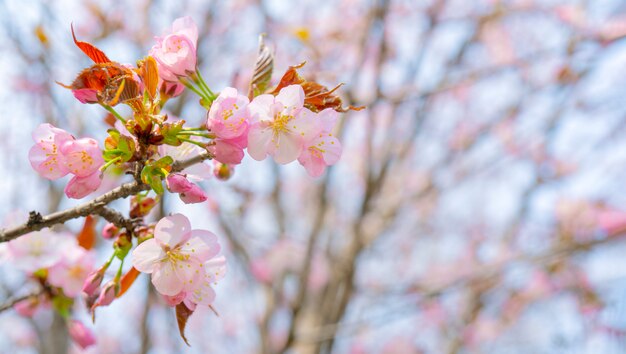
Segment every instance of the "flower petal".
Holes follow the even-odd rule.
[[[132,261],[135,268],[141,272],[146,273],[152,273],[154,270],[158,262],[166,256],[162,248],[155,239],[150,239],[143,242],[136,247],[132,253]]]
[[[174,214],[165,217],[158,222],[155,227],[154,236],[157,241],[163,247],[175,248],[178,245],[188,240],[190,236],[191,226],[188,218],[181,214]]]

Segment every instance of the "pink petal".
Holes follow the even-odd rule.
[[[102,152],[99,148],[96,140],[89,138],[85,138],[77,140],[65,142],[60,148],[60,152],[65,158],[65,162],[68,169],[77,176],[84,177],[92,174],[96,171],[103,165],[104,161],[102,156]]]
[[[152,282],[158,292],[164,295],[173,296],[179,294],[183,289],[185,284],[183,282],[177,275],[175,271],[171,262],[161,262],[158,267],[155,268],[151,279]]]
[[[298,109],[303,107],[305,94],[302,86],[298,85],[291,85],[282,89],[276,97],[274,101],[282,103],[285,108],[286,113],[290,113]]]
[[[254,159],[258,161],[262,161],[266,158],[269,151],[274,149],[271,143],[273,136],[273,132],[271,128],[267,127],[263,127],[261,123],[258,123],[251,127],[248,137],[248,154]]]
[[[282,164],[286,164],[296,160],[302,151],[303,147],[302,145],[302,141],[299,136],[295,134],[288,133],[286,134],[280,134],[275,142],[276,150],[273,156],[276,163]]]
[[[141,272],[146,273],[152,273],[154,270],[158,262],[166,257],[166,255],[161,247],[155,239],[148,239],[140,244],[133,250],[132,255],[132,262],[134,267]]]
[[[100,172],[97,170],[90,175],[83,177],[76,176],[72,178],[66,186],[64,190],[65,194],[70,198],[76,199],[80,199],[84,197],[97,190],[100,185],[102,181]]]
[[[218,254],[220,250],[220,246],[217,241],[217,236],[209,231],[203,230],[192,230],[190,239],[183,244],[180,250],[181,254],[189,255],[201,263],[204,263]]]
[[[188,218],[181,214],[174,214],[165,217],[158,222],[155,227],[154,236],[157,241],[163,247],[175,248],[178,245],[188,240],[190,236],[191,226]]]
[[[261,120],[273,120],[273,115],[270,115],[270,108],[274,101],[274,96],[267,94],[256,96],[253,100],[248,106],[251,114],[251,122],[255,122]]]

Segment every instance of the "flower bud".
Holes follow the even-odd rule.
[[[118,282],[112,280],[107,283],[102,289],[98,298],[95,303],[92,307],[92,309],[96,307],[103,306],[107,306],[113,302],[119,292],[120,287]]]
[[[82,322],[75,320],[71,320],[68,324],[68,331],[70,336],[75,343],[84,349],[95,344],[96,342],[95,337],[92,331],[85,326]]]
[[[233,173],[234,173],[234,168],[232,165],[221,163],[216,163],[213,172],[216,178],[225,181],[231,178]]]
[[[119,231],[118,227],[111,223],[107,223],[104,227],[102,231],[102,237],[106,239],[111,239],[115,237]]]
[[[92,271],[85,280],[82,288],[82,292],[89,296],[93,295],[97,292],[102,281],[107,267],[104,265],[100,269]]]

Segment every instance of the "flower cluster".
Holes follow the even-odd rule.
[[[50,124],[40,124],[31,135],[36,144],[29,150],[29,159],[32,167],[43,177],[52,180],[60,178],[70,173],[75,175],[66,186],[65,193],[68,197],[79,199],[84,197],[97,189],[101,183],[100,168],[104,162],[101,151],[96,140],[89,138],[76,139],[69,133]]]
[[[39,295],[28,298],[15,304],[16,311],[21,315],[29,317],[33,316],[38,309],[52,306],[67,319],[70,336],[83,348],[96,343],[90,330],[77,320],[69,318],[69,312],[73,304],[73,298],[80,294],[84,283],[94,266],[95,258],[93,251],[82,247],[72,235],[67,233],[59,233],[46,230],[37,232],[33,232],[11,241],[7,245],[6,252],[3,258],[41,284],[45,290]]]
[[[99,204],[89,211],[109,220],[102,230],[102,237],[113,242],[109,260],[94,270],[91,248],[95,241],[95,220],[88,215],[81,235],[88,235],[82,243],[73,238],[58,239],[53,246],[37,232],[10,244],[12,258],[54,291],[42,299],[57,300],[62,297],[65,307],[55,309],[67,317],[69,332],[80,346],[93,344],[93,335],[80,323],[68,318],[74,297],[81,295],[94,316],[97,307],[107,306],[125,293],[141,273],[150,274],[152,283],[168,304],[176,307],[177,320],[183,340],[185,323],[197,306],[211,306],[216,296],[212,286],[226,275],[226,259],[220,253],[217,236],[206,230],[191,230],[190,221],[183,214],[173,214],[151,224],[144,219],[161,200],[164,191],[177,194],[184,203],[202,203],[210,198],[199,182],[214,176],[221,181],[230,178],[247,153],[254,159],[259,161],[271,156],[276,163],[285,164],[298,160],[311,176],[319,176],[339,159],[343,147],[333,133],[340,112],[356,107],[343,108],[341,99],[333,93],[339,86],[330,90],[315,82],[305,80],[295,71],[303,65],[290,67],[275,87],[270,88],[273,57],[263,43],[247,95],[232,87],[227,87],[215,95],[204,80],[197,66],[198,29],[190,16],[176,19],[168,32],[158,37],[148,56],[137,61],[136,67],[115,62],[92,44],[78,40],[72,30],[75,45],[93,61],[93,65],[82,70],[70,85],[65,85],[82,104],[98,104],[108,111],[106,121],[110,128],[101,150],[96,140],[89,138],[76,139],[67,132],[48,124],[42,124],[32,133],[35,144],[30,150],[29,157],[32,167],[45,178],[57,179],[69,174],[73,176],[64,191],[69,198],[82,198],[99,188],[103,172],[113,165],[121,178],[133,179],[132,184],[138,189],[120,188],[100,200],[116,194],[118,199],[129,197],[130,207],[127,217]],[[187,119],[174,117],[166,112],[166,102],[182,93],[186,88],[200,97],[199,103],[206,111],[206,121],[191,127]],[[114,276],[105,280],[107,271],[117,258],[119,265]],[[131,109],[130,116],[122,116],[115,107],[121,104]],[[42,301],[36,300],[16,306],[25,311]],[[133,267],[124,271],[124,261],[130,253]],[[214,159],[213,167],[203,163],[208,159]]]

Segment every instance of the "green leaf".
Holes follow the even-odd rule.
[[[181,145],[182,141],[178,138],[178,134],[182,131],[185,120],[181,120],[173,123],[164,123],[161,127],[161,133],[164,138],[163,143],[168,145],[177,146]]]

